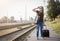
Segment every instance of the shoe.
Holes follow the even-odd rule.
[[[44,39],[42,36],[41,39]]]
[[[39,40],[38,36],[37,39],[38,40]]]

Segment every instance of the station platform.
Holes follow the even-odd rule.
[[[33,31],[32,32],[29,36],[29,38],[27,38],[27,41],[60,41],[60,36],[57,34],[55,32],[52,28],[48,27],[48,28],[50,32],[50,37],[49,38],[45,37],[44,39],[41,39],[41,36],[39,36],[39,40],[37,40],[36,35],[36,29]]]

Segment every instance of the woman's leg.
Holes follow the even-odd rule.
[[[36,32],[37,39],[39,36],[39,24],[37,24],[36,29],[37,34]]]
[[[40,28],[41,32],[41,37],[43,37],[43,24],[45,23],[41,22],[40,24],[41,30]]]

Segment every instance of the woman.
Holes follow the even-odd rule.
[[[39,28],[41,33],[41,37],[43,40],[43,31],[42,31],[44,23],[43,19],[44,17],[44,11],[43,6],[39,6],[39,7],[33,9],[34,12],[36,12],[38,17],[37,22],[37,27],[36,28],[37,32],[36,37],[37,35],[37,39],[39,39]]]

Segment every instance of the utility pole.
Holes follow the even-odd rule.
[[[27,3],[25,6],[25,21],[27,17]]]
[[[27,1],[25,0],[25,21],[27,18]]]
[[[43,0],[44,6],[45,8],[45,0]]]
[[[8,9],[7,11],[7,24],[8,22]]]

